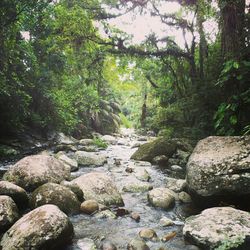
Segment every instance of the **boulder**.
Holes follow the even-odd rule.
[[[170,188],[169,189],[175,192],[179,192],[183,191],[186,187],[187,186],[186,181],[187,180],[182,179],[178,179],[167,177],[165,179],[166,184],[166,188]]]
[[[113,136],[109,135],[104,135],[104,137],[103,135],[101,139],[107,143],[109,144],[113,144],[113,145],[117,143],[117,139]]]
[[[153,162],[153,160],[156,156],[165,155],[168,159],[176,153],[177,149],[180,149],[188,152],[192,150],[192,146],[187,142],[183,139],[169,139],[162,137],[161,137],[149,142],[144,144],[140,146],[136,152],[131,156],[131,160],[132,159],[140,161],[146,161]]]
[[[82,139],[78,142],[82,145],[85,146],[89,146],[94,144],[94,143],[93,139]]]
[[[22,188],[10,182],[6,181],[0,181],[0,195],[6,195],[12,198],[18,207],[22,209],[28,206],[29,199],[27,194],[25,190]]]
[[[175,202],[175,198],[172,191],[166,188],[155,188],[148,193],[148,200],[153,206],[165,209],[168,209],[174,206]]]
[[[158,165],[162,166],[163,165],[167,165],[168,163],[169,158],[167,156],[163,155],[159,155],[155,157],[154,157],[152,161],[152,163]]]
[[[88,238],[85,238],[77,240],[76,245],[76,250],[97,250],[97,248],[93,240]]]
[[[94,153],[83,151],[78,151],[75,153],[75,157],[79,165],[86,166],[91,166],[96,167],[104,165],[107,161],[107,158],[105,156],[99,155],[98,155]]]
[[[247,212],[235,209],[231,207],[215,207],[208,209],[204,210],[201,214],[187,218],[184,226],[183,231],[184,237],[188,240],[201,247],[205,249],[214,249],[224,244],[230,246],[231,241],[231,248],[220,248],[223,249],[229,249],[233,248],[233,243],[238,241],[240,246],[242,243],[242,248],[238,249],[250,249],[250,214]]]
[[[200,141],[197,145],[188,162],[187,169],[187,183],[190,190],[195,198],[205,198],[202,200],[210,201],[214,201],[218,196],[220,200],[226,199],[230,199],[234,197],[247,196],[248,204],[249,206],[250,184],[250,136],[240,137],[237,136],[231,137],[212,136]]]
[[[11,197],[3,195],[1,195],[0,198],[0,233],[4,232],[6,230],[18,220],[19,216],[18,209],[15,203]]]
[[[134,181],[134,182],[127,184],[122,188],[122,191],[126,192],[137,193],[145,192],[153,189],[153,186],[151,184],[139,181]]]
[[[69,219],[57,206],[53,205],[45,205],[29,212],[25,215],[14,224],[3,236],[0,245],[4,250],[36,249],[47,250],[62,249],[67,243],[71,242],[74,233],[73,231],[73,227]]]
[[[179,200],[184,203],[191,203],[192,201],[191,196],[187,193],[183,191],[179,193],[178,196]]]
[[[79,169],[77,161],[68,157],[64,152],[61,151],[56,154],[56,158],[63,162],[63,163],[68,165],[69,167],[70,165],[70,171],[77,171]]]
[[[68,188],[74,193],[75,193],[75,194],[80,202],[83,202],[84,200],[84,195],[82,191],[78,185],[68,181],[64,181],[59,184]]]
[[[85,174],[73,180],[72,183],[74,183],[78,185],[82,190],[84,194],[84,196],[86,200],[95,200],[99,203],[109,206],[110,205],[122,205],[124,204],[121,196],[117,189],[117,188],[114,182],[110,177],[103,173],[97,172],[93,172],[91,173]]]
[[[138,180],[148,182],[151,178],[147,170],[142,168],[137,168],[134,175],[135,175],[135,176]]]
[[[69,214],[75,213],[79,211],[80,207],[80,203],[78,200],[76,195],[68,188],[64,186],[58,184],[52,183],[46,183],[35,190],[32,194],[30,202],[31,206],[31,207],[35,208],[46,204],[53,204],[59,207],[64,213]]]
[[[32,191],[43,184],[49,182],[59,183],[65,179],[68,179],[70,176],[70,168],[55,158],[51,156],[45,155],[36,155],[32,156],[28,156],[24,158],[19,161],[14,165],[4,174],[3,179],[12,182],[28,191]]]
[[[58,133],[56,136],[56,142],[57,144],[72,145],[76,144],[79,141],[74,138],[70,136],[67,136],[63,133]]]
[[[139,238],[134,238],[136,239],[130,240],[132,241],[128,244],[127,249],[130,250],[150,250],[150,249],[146,244],[144,240]]]

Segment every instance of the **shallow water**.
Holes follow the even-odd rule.
[[[108,162],[105,166],[97,168],[81,168],[79,171],[72,174],[74,176],[79,176],[84,173],[95,172],[104,172],[112,177],[122,195],[125,204],[125,208],[131,211],[139,213],[141,218],[139,224],[127,215],[116,219],[108,218],[101,219],[91,216],[82,214],[70,217],[74,227],[75,235],[72,245],[65,248],[68,250],[82,249],[77,246],[77,240],[85,238],[90,238],[95,241],[98,249],[104,240],[110,241],[116,245],[117,249],[127,249],[127,244],[138,235],[139,231],[144,228],[150,228],[155,230],[159,238],[173,231],[177,232],[177,236],[167,242],[155,241],[147,241],[147,245],[153,250],[162,249],[171,250],[181,250],[190,249],[191,246],[184,242],[182,234],[182,226],[185,218],[197,212],[194,208],[192,204],[182,204],[177,201],[175,207],[168,211],[152,207],[147,200],[147,192],[141,193],[126,193],[122,191],[123,186],[129,183],[138,182],[133,173],[127,173],[125,170],[127,166],[133,167],[135,170],[139,168],[147,170],[151,178],[149,182],[154,188],[159,187],[164,187],[166,174],[163,170],[147,163],[140,164],[140,166],[130,159],[131,155],[137,150],[130,147],[136,142],[133,134],[127,131],[122,141],[127,145],[111,145],[106,150],[99,153],[109,156]],[[160,219],[165,216],[175,221],[176,225],[164,228],[159,223]],[[115,158],[121,160],[121,165],[117,166],[113,163]]]

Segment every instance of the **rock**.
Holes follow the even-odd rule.
[[[97,202],[94,200],[88,200],[84,201],[81,205],[80,210],[85,213],[88,214],[92,214],[97,211],[99,210],[99,206]]]
[[[136,238],[134,239],[128,244],[127,249],[130,250],[150,250],[150,248],[146,245],[145,241],[139,238]]]
[[[120,166],[121,164],[121,160],[116,158],[114,158],[114,163],[116,166]]]
[[[77,161],[68,157],[66,154],[63,154],[65,153],[61,151],[56,154],[56,158],[63,162],[64,163],[68,165],[69,165],[71,170],[69,171],[77,171],[79,169]]]
[[[134,143],[131,147],[132,149],[135,148],[136,148],[140,147],[143,143],[139,142]]]
[[[201,247],[205,249],[213,249],[221,245],[227,241],[231,242],[243,240],[245,248],[238,248],[241,249],[249,249],[250,245],[249,236],[250,238],[250,214],[246,212],[229,207],[215,207],[204,210],[201,214],[187,218],[183,229],[183,233],[186,239]]]
[[[187,180],[182,179],[178,179],[167,177],[165,179],[166,184],[166,188],[167,188],[175,192],[179,192],[183,191],[186,187],[187,186],[186,181]]]
[[[157,235],[155,231],[152,229],[151,229],[145,228],[147,229],[143,229],[139,232],[139,236],[144,239],[149,240],[155,240],[157,239]]]
[[[108,241],[107,241],[103,243],[101,247],[102,250],[117,250],[117,248],[112,242]]]
[[[141,169],[137,168],[135,174],[135,176],[138,180],[148,182],[151,178],[147,170],[145,169]]]
[[[24,158],[19,161],[14,165],[4,174],[3,179],[12,182],[26,190],[31,191],[35,189],[45,183],[50,182],[59,183],[65,179],[68,179],[70,176],[70,168],[64,165],[62,162],[51,156],[43,155],[36,155],[32,156],[28,156]]]
[[[112,211],[108,210],[103,210],[105,211],[101,211],[95,214],[95,217],[98,219],[104,219],[108,218],[110,219],[114,219],[118,218],[116,216]]]
[[[109,135],[104,135],[104,137],[103,135],[101,139],[107,143],[109,144],[113,144],[113,145],[117,143],[117,139],[113,136]]]
[[[130,173],[134,172],[134,168],[128,167],[126,167],[125,172]]]
[[[148,200],[153,206],[158,207],[165,209],[168,209],[174,206],[175,200],[174,196],[173,195],[172,191],[166,188],[156,188],[152,190],[148,193]]]
[[[88,238],[83,238],[85,239],[80,239],[76,242],[77,250],[79,249],[80,250],[97,250],[97,248],[93,240]]]
[[[99,151],[96,145],[91,145],[87,146],[79,146],[78,149],[79,151],[92,152],[98,152]]]
[[[222,137],[220,136],[212,136],[200,141],[199,142],[189,159],[187,167],[187,177],[186,177],[188,186],[194,196],[197,200],[204,197],[203,200],[210,201],[208,200],[214,201],[217,197],[230,200],[234,197],[238,197],[244,195],[248,197],[247,200],[249,200],[250,190],[250,153],[250,136],[241,137],[235,136]]]
[[[166,242],[175,237],[177,234],[174,230],[173,232],[171,232],[163,236],[161,240],[164,242]]]
[[[86,200],[93,199],[97,201],[97,202],[108,206],[110,205],[114,205],[123,206],[124,204],[122,198],[117,189],[115,185],[113,180],[109,177],[106,174],[97,172],[96,172],[85,174],[73,180],[72,183],[74,183],[78,185],[82,190],[84,194],[84,196]]]
[[[46,183],[35,190],[32,194],[30,202],[31,206],[34,208],[45,205],[46,204],[53,204],[59,207],[64,213],[69,214],[75,213],[79,211],[80,205],[80,203],[77,198],[75,194],[68,188],[64,186],[58,184],[52,183]]]
[[[184,203],[191,203],[192,201],[191,196],[187,193],[183,191],[178,194],[179,198],[180,201]]]
[[[143,141],[147,141],[148,138],[146,136],[142,136],[138,138],[139,139],[137,140],[142,142]]]
[[[134,182],[126,185],[122,188],[123,193],[124,192],[139,193],[148,191],[153,189],[153,186],[151,184],[137,181],[138,182]]]
[[[140,146],[136,152],[131,156],[131,159],[142,161],[147,161],[152,162],[155,157],[160,155],[164,155],[167,157],[168,157],[172,156],[175,152],[177,148],[177,145],[171,141],[164,138],[159,138],[155,140],[144,144]]]
[[[75,193],[75,194],[80,202],[83,202],[84,200],[84,196],[83,192],[80,187],[76,184],[68,181],[64,181],[59,184],[68,188],[74,193]]]
[[[161,155],[154,157],[152,161],[154,163],[152,164],[161,165],[166,165],[168,163],[168,159],[170,159],[166,156],[164,155]]]
[[[3,195],[1,195],[0,198],[0,233],[2,233],[6,230],[18,220],[19,216],[18,208],[17,207],[15,203],[11,197]]]
[[[117,217],[121,217],[129,214],[129,212],[126,208],[120,207],[119,207],[115,209],[116,215]]]
[[[2,239],[0,245],[4,250],[34,249],[42,249],[51,250],[64,247],[68,243],[72,240],[74,232],[73,231],[73,227],[68,217],[54,205],[45,205],[32,211],[25,215],[20,219],[4,234]]]
[[[139,213],[135,212],[132,212],[130,217],[137,222],[139,222],[140,221],[140,217]]]
[[[29,199],[27,194],[25,190],[22,188],[10,182],[6,181],[0,181],[0,195],[6,195],[12,198],[18,207],[22,209],[22,208],[26,208],[28,205]]]
[[[63,133],[58,133],[56,136],[56,140],[57,144],[73,145],[77,143],[78,141],[74,138],[70,136],[67,136]]]
[[[146,161],[138,161],[134,162],[135,167],[151,167],[151,163]]]
[[[177,172],[183,171],[182,167],[181,167],[177,165],[172,165],[170,168],[170,170]]]
[[[128,143],[126,139],[122,138],[120,138],[117,143],[117,145],[128,145]]]
[[[76,152],[77,150],[76,146],[72,145],[61,144],[57,145],[56,146],[54,149],[54,153],[57,153],[62,151],[69,152]]]
[[[93,139],[82,139],[78,142],[82,145],[85,146],[89,146],[94,144],[94,143]]]
[[[166,227],[174,225],[174,222],[170,219],[166,217],[162,217],[160,220],[160,225],[164,227]]]
[[[0,158],[8,158],[17,156],[20,152],[14,148],[6,145],[0,145]]]
[[[107,158],[104,156],[95,154],[95,153],[88,152],[82,151],[78,151],[75,153],[75,157],[79,165],[86,166],[92,166],[96,167],[104,165],[107,161]]]

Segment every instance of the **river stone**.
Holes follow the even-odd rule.
[[[191,241],[195,244],[205,249],[213,249],[217,247],[226,241],[233,241],[238,239],[236,238],[241,238],[245,243],[246,248],[239,248],[242,249],[250,249],[250,214],[247,212],[235,209],[231,207],[215,207],[204,210],[201,214],[187,218],[183,229],[183,233],[186,239]]]
[[[99,204],[94,200],[88,200],[84,201],[81,205],[80,210],[84,213],[88,214],[92,214],[97,211],[99,210]]]
[[[103,173],[99,172],[93,172],[91,173],[85,174],[73,180],[72,183],[74,183],[78,185],[82,190],[84,194],[85,199],[88,200],[95,200],[99,203],[109,206],[110,205],[116,205],[120,206],[124,205],[121,195],[120,195],[114,182],[110,177]]]
[[[83,238],[85,239],[79,239],[76,243],[77,250],[97,250],[97,248],[93,240],[88,238]]]
[[[143,182],[137,181],[134,182],[129,184],[126,184],[122,189],[123,193],[124,192],[139,193],[148,191],[153,189],[153,186],[151,184]]]
[[[6,181],[0,181],[0,195],[6,195],[11,197],[19,208],[24,208],[28,206],[28,203],[29,199],[27,194],[25,190],[22,188],[10,182]]]
[[[179,200],[184,203],[191,203],[192,201],[191,196],[187,193],[183,191],[179,193],[178,196]]]
[[[83,202],[84,200],[84,196],[83,192],[77,184],[67,181],[64,181],[59,184],[68,188],[74,193],[75,193],[75,194],[80,202]]]
[[[215,197],[219,196],[228,197],[244,195],[250,195],[250,136],[241,137],[237,136],[224,137],[220,136],[212,136],[202,140],[198,143],[189,159],[187,166],[187,183],[189,188],[195,196],[208,198],[209,197]]]
[[[134,239],[128,244],[127,249],[130,250],[150,250],[150,249],[146,244],[144,240],[139,238],[136,238]]]
[[[24,158],[19,161],[14,165],[4,174],[3,179],[12,182],[26,190],[31,191],[35,189],[45,183],[50,182],[59,183],[65,179],[68,179],[70,176],[70,168],[68,167],[60,161],[55,158],[51,156],[43,155],[34,155],[32,156],[28,156]]]
[[[56,154],[56,158],[63,162],[64,163],[70,166],[71,171],[77,171],[79,169],[77,161],[68,157],[64,152],[61,151]]]
[[[63,247],[72,240],[74,232],[73,231],[73,227],[68,217],[56,206],[51,204],[49,205],[45,205],[34,210],[25,215],[20,219],[4,234],[0,244],[0,246],[5,250],[35,249],[47,250],[62,249],[59,247]]]
[[[64,213],[69,214],[75,213],[79,211],[80,207],[80,203],[78,200],[76,195],[68,188],[64,186],[58,184],[52,183],[46,183],[35,190],[32,194],[30,202],[31,206],[31,207],[35,208],[46,204],[53,204],[59,207]]]
[[[96,167],[104,165],[107,161],[107,158],[104,156],[95,154],[95,153],[83,151],[78,151],[75,153],[75,157],[79,165],[86,166],[92,166]]]
[[[161,165],[166,165],[168,163],[168,159],[170,159],[166,156],[164,155],[161,155],[154,157],[152,162],[154,163],[152,164]]]
[[[152,229],[146,228],[144,229],[143,229],[139,232],[139,236],[144,239],[149,240],[153,240],[157,239],[157,235],[155,231]]]
[[[132,159],[140,161],[147,161],[152,162],[155,157],[160,155],[164,155],[169,158],[169,157],[173,156],[177,149],[180,149],[184,151],[188,151],[192,150],[192,146],[189,143],[182,139],[170,139],[162,137],[160,137],[150,142],[144,144],[140,146],[136,152],[131,156],[131,160]]]
[[[106,241],[102,244],[101,249],[102,250],[117,250],[117,248],[113,243],[109,241]]]
[[[101,137],[102,140],[110,144],[114,144],[113,145],[117,143],[117,139],[113,136],[109,135],[105,135]]]
[[[18,209],[15,203],[11,197],[3,195],[1,195],[0,198],[0,233],[1,233],[8,229],[11,225],[15,223],[16,219],[17,221],[19,217]]]
[[[187,180],[181,179],[177,179],[169,177],[166,177],[165,180],[166,184],[166,188],[168,188],[173,191],[175,192],[179,192],[183,191],[186,187],[187,186],[186,181]]]
[[[142,168],[137,168],[134,175],[135,175],[135,176],[138,180],[148,182],[151,178],[147,170]]]
[[[166,188],[156,188],[152,190],[148,193],[148,200],[153,206],[158,207],[165,209],[169,209],[169,208],[173,207],[173,206],[175,202],[175,198],[172,191]]]
[[[82,139],[78,142],[82,145],[85,146],[89,146],[94,144],[94,143],[93,139]]]
[[[166,227],[174,225],[174,222],[170,219],[164,216],[164,217],[161,218],[159,222],[161,226]]]
[[[101,211],[95,214],[95,217],[98,219],[108,219],[106,218],[111,219],[115,219],[117,218],[116,213],[115,215],[112,211],[108,210],[105,210]]]

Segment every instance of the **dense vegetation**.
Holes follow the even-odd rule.
[[[62,131],[80,137],[92,130],[104,133],[111,133],[117,130],[121,121],[127,126],[150,129],[168,136],[182,136],[198,138],[211,134],[229,135],[250,133],[250,84],[249,11],[244,0],[191,0],[176,0],[182,7],[175,15],[161,12],[162,3],[174,1],[146,0],[94,0],[63,0],[59,1],[43,0],[3,0],[0,4],[0,134],[11,135],[33,130],[44,134],[52,130]],[[132,45],[130,36],[108,24],[109,20],[129,11],[137,15],[148,12],[153,16],[159,17],[164,25],[182,31],[184,44],[183,48],[170,36],[159,37],[154,33],[149,35],[141,45]],[[212,40],[206,29],[206,21],[212,21],[218,25],[218,30]],[[106,36],[101,36],[97,26],[102,26]],[[120,109],[117,102],[121,105],[123,113],[118,116]]]

